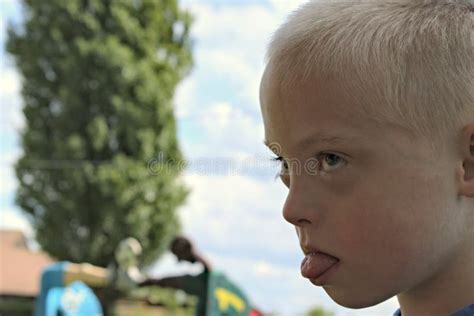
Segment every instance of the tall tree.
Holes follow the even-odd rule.
[[[189,13],[179,7],[177,0],[27,0],[23,2],[24,12],[23,25],[8,28],[7,50],[14,56],[23,80],[22,92],[26,125],[21,136],[23,152],[15,167],[19,185],[16,202],[29,215],[36,232],[36,238],[43,249],[58,259],[89,263],[105,266],[112,260],[115,247],[121,239],[130,236],[136,237],[143,245],[142,264],[149,264],[164,250],[179,228],[176,208],[184,202],[188,191],[179,179],[182,158],[176,138],[176,126],[172,101],[176,86],[189,71],[192,65],[190,31],[191,19]],[[161,171],[149,169],[149,161],[159,154]]]

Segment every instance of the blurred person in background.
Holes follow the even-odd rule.
[[[208,291],[209,274],[211,270],[209,263],[198,253],[197,253],[190,240],[182,236],[177,236],[172,242],[170,246],[170,250],[176,257],[180,261],[186,261],[192,263],[200,263],[203,267],[203,271],[196,275],[189,275],[189,274],[178,276],[156,279],[150,278],[138,283],[140,287],[153,285],[183,290],[185,292],[198,298],[198,303],[196,309],[196,316],[205,316],[206,314],[207,291]]]

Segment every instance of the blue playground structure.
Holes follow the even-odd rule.
[[[37,299],[33,316],[103,316],[103,312],[99,301],[91,289],[81,281],[76,281],[70,284],[65,284],[64,279],[64,272],[67,268],[69,262],[58,262],[47,267],[43,272],[41,279],[41,288],[39,297]]]

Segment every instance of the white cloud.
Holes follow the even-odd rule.
[[[19,93],[20,89],[20,79],[18,74],[16,70],[12,68],[3,66],[2,68],[1,66],[2,71],[2,75],[0,78],[0,94],[3,95],[14,95]]]
[[[0,16],[0,45],[4,45],[4,43],[6,35],[6,19],[2,16]]]
[[[197,58],[200,67],[204,68],[208,71],[214,73],[218,76],[216,79],[231,81],[244,84],[247,79],[256,75],[254,68],[240,53],[226,49],[221,49],[214,47],[206,47],[208,48],[203,48],[198,51]]]
[[[0,135],[3,139],[0,139],[0,180],[0,195],[12,193],[16,188],[17,184],[14,168],[14,164],[20,155],[21,151],[17,144],[17,133],[18,129],[21,125],[17,119],[20,115],[18,112],[18,107],[14,106],[10,109],[3,109],[3,103],[0,107],[0,109],[5,111],[4,115],[0,121]],[[3,95],[0,94],[0,101],[3,101]]]
[[[30,224],[27,220],[25,216],[16,208],[12,207],[5,208],[0,208],[0,229],[18,229],[24,232],[28,236],[32,236],[33,232],[32,228]]]
[[[281,275],[281,271],[270,264],[264,261],[260,261],[259,263],[258,261],[255,267],[255,271],[257,275],[261,276],[276,277]]]
[[[193,35],[205,43],[209,41],[231,48],[242,53],[246,52],[245,47],[239,46],[240,42],[248,46],[255,47],[260,46],[266,42],[268,36],[274,29],[278,22],[278,16],[275,16],[274,12],[262,3],[248,3],[240,5],[214,5],[200,1],[188,1],[184,4],[195,15],[195,20],[192,30]],[[250,23],[250,21],[257,21],[257,23]],[[235,45],[222,45],[227,43]],[[255,56],[259,52],[254,52]]]
[[[227,103],[219,103],[212,106],[208,111],[202,118],[204,125],[208,130],[215,130],[219,129],[219,132],[223,128],[227,128],[230,122],[232,112],[239,111],[237,109],[234,111],[231,105]]]
[[[239,101],[241,99],[240,107],[255,114],[259,111],[259,89],[260,79],[264,70],[263,58],[260,62],[256,62],[255,56],[250,60],[241,54],[233,51],[211,47],[206,49],[198,50],[196,54],[199,65],[210,73],[215,75],[217,81],[224,81],[236,88],[234,92]],[[263,53],[258,55],[263,56]]]
[[[21,78],[15,67],[14,58],[3,49],[0,53],[0,111],[2,114],[0,118],[0,131],[4,132],[5,130],[18,131],[24,126],[24,120],[21,108],[21,98],[20,94],[21,86]],[[7,16],[10,14],[15,14],[18,9],[18,3],[12,0],[1,0],[4,11],[0,16],[0,48],[4,48],[6,39],[7,23],[8,20],[14,20],[18,18],[17,16]]]
[[[279,24],[279,18],[275,11],[269,8],[262,3],[247,3],[243,5],[224,5],[220,6],[198,1],[187,1],[186,5],[194,14],[196,19],[192,29],[192,34],[196,41],[195,54],[196,64],[198,71],[216,76],[216,83],[222,80],[232,83],[236,90],[237,97],[242,99],[240,106],[256,113],[258,112],[258,87],[264,64],[264,52],[272,33]],[[247,21],[258,21],[258,23],[247,23]]]
[[[308,0],[290,0],[292,1],[284,0],[269,0],[269,1],[272,5],[272,6],[278,14],[281,21],[282,22],[285,17],[303,4],[308,2]]]
[[[196,61],[196,67],[193,73],[177,90],[177,111],[181,128],[205,135],[205,143],[201,136],[197,141],[192,137],[180,139],[186,157],[207,156],[249,156],[262,153],[263,126],[260,118],[258,97],[260,79],[264,68],[263,58],[266,46],[273,32],[282,20],[282,15],[293,6],[280,4],[271,9],[264,2],[239,2],[223,5],[201,1],[184,1],[184,5],[195,15],[192,33],[196,43],[194,53]],[[210,91],[204,80],[212,82],[218,95],[221,83],[232,89],[225,98],[210,100],[215,91]],[[248,23],[244,21],[258,21],[258,23]],[[225,115],[221,110],[227,110]]]
[[[241,157],[249,157],[265,153],[262,141],[264,137],[263,126],[261,120],[246,112],[239,106],[235,106],[225,102],[220,102],[205,106],[200,110],[195,112],[192,117],[180,122],[182,128],[186,127],[195,133],[199,133],[201,137],[197,141],[190,135],[185,135],[181,141],[183,145],[182,148],[186,157],[190,159],[203,158],[230,157],[230,158]]]
[[[17,185],[17,181],[14,174],[13,168],[10,166],[6,167],[2,166],[0,166],[0,179],[3,179],[0,183],[0,196],[2,195],[11,193],[16,189]]]
[[[19,108],[15,103],[16,96],[11,97],[2,93],[0,89],[0,110],[3,112],[2,119],[0,119],[0,134],[2,138],[0,141],[1,144],[0,149],[0,180],[0,195],[4,195],[11,194],[17,188],[17,181],[13,167],[21,152],[21,151],[16,142],[17,135],[16,134],[22,123],[20,117]],[[12,105],[9,107],[6,105]]]
[[[0,72],[3,74],[0,78],[0,111],[2,112],[2,116],[0,119],[0,131],[10,130],[14,132],[20,130],[24,125],[24,120],[21,108],[21,102],[20,91],[21,85],[20,78],[17,71],[14,68],[6,67],[2,64],[0,67]]]
[[[249,256],[275,256],[283,258],[289,254],[299,253],[295,248],[298,244],[294,231],[282,218],[280,209],[285,195],[283,186],[272,182],[268,183],[239,175],[195,175],[186,175],[185,179],[187,184],[192,190],[187,204],[179,211],[186,231],[211,249],[218,249],[231,253],[247,254]],[[258,241],[254,238],[258,235]],[[275,245],[275,240],[279,241]]]
[[[195,77],[191,75],[183,80],[178,86],[176,90],[174,102],[175,106],[175,114],[178,120],[187,118],[191,116],[193,112],[195,112],[198,107],[195,97],[197,94]]]

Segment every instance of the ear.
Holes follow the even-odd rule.
[[[474,197],[474,122],[466,126],[463,130],[461,142],[460,141],[462,160],[462,166],[459,171],[460,189],[460,195],[468,197]]]

